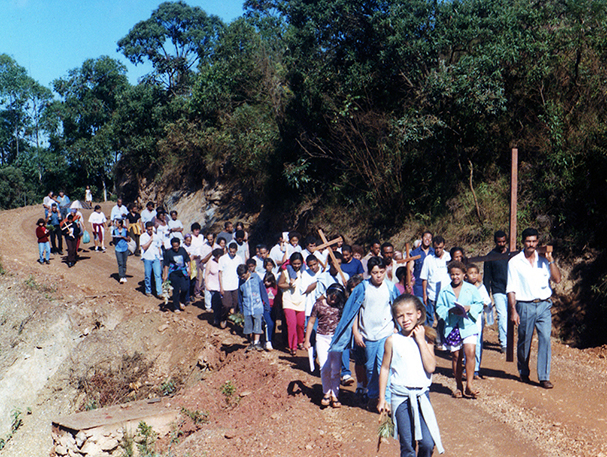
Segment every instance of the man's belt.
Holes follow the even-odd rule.
[[[545,299],[537,299],[525,301],[526,300],[517,300],[518,302],[523,303],[537,303],[541,302],[548,301],[551,299],[549,298]]]

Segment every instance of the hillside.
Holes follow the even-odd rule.
[[[304,352],[293,358],[280,348],[270,353],[245,353],[243,340],[237,331],[211,328],[207,315],[195,304],[178,316],[162,311],[159,301],[141,294],[143,271],[139,261],[129,258],[127,285],[116,281],[116,261],[110,248],[106,254],[82,251],[82,260],[71,270],[55,256],[50,266],[38,265],[33,226],[41,207],[29,207],[2,212],[0,231],[14,235],[0,239],[0,251],[4,273],[0,278],[0,350],[0,436],[5,437],[10,429],[10,412],[18,407],[23,421],[0,455],[26,457],[51,453],[51,420],[88,407],[100,392],[115,393],[129,380],[137,379],[141,384],[128,386],[122,397],[128,400],[164,395],[169,380],[174,384],[171,405],[208,413],[208,423],[192,428],[171,445],[171,455],[243,455],[306,456],[395,455],[399,446],[392,439],[377,452],[376,426],[378,416],[359,407],[350,388],[343,395],[344,408],[319,410],[320,378],[307,372]],[[482,395],[478,400],[455,400],[449,394],[454,385],[450,372],[450,361],[440,353],[431,396],[437,415],[447,456],[463,455],[508,456],[604,456],[607,452],[607,424],[603,417],[607,402],[607,349],[577,350],[553,340],[553,390],[547,391],[516,381],[516,367],[495,350],[496,334],[488,329],[489,346],[483,361],[487,377],[477,383]],[[230,380],[239,400],[228,407],[221,388]],[[91,382],[102,377],[106,384]],[[137,362],[137,369],[128,363]]]

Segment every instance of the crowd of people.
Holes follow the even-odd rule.
[[[340,408],[339,388],[357,383],[355,396],[371,410],[391,411],[399,435],[402,455],[431,455],[434,448],[443,453],[440,436],[428,393],[436,363],[435,350],[450,351],[455,384],[454,398],[478,398],[473,382],[482,378],[483,329],[497,321],[500,352],[505,353],[508,313],[518,328],[517,359],[521,381],[530,383],[529,356],[534,328],[539,338],[537,373],[540,387],[550,389],[551,282],[559,283],[561,276],[550,251],[538,254],[538,231],[529,228],[522,233],[523,251],[515,255],[509,252],[504,231],[495,232],[495,247],[486,258],[482,276],[479,266],[468,261],[461,246],[445,250],[446,240],[426,230],[410,252],[398,252],[389,241],[372,240],[367,251],[359,244],[349,245],[342,236],[330,237],[332,241],[323,243],[313,235],[303,237],[297,232],[282,232],[272,247],[265,244],[249,245],[249,234],[242,223],[225,222],[221,232],[203,231],[200,223],[193,223],[187,232],[174,210],[169,212],[149,201],[141,213],[135,205],[124,206],[119,198],[108,220],[97,204],[89,218],[96,251],[106,251],[104,234],[109,223],[121,283],[126,283],[126,265],[130,253],[144,261],[144,294],[160,297],[168,280],[173,290],[169,308],[177,314],[194,301],[212,313],[213,324],[225,329],[231,316],[242,314],[243,332],[249,339],[248,351],[271,351],[278,342],[294,357],[301,350],[307,351],[312,371],[318,360],[323,390],[322,407]],[[62,252],[61,233],[67,241],[69,266],[86,226],[79,211],[49,194],[51,201],[45,202],[45,218],[38,221],[37,230],[41,263],[48,262],[48,252]],[[283,322],[283,341],[275,341],[276,321]],[[354,377],[349,362],[354,361]]]

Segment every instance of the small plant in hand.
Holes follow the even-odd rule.
[[[168,279],[163,282],[162,287],[162,297],[164,301],[165,306],[168,305],[169,301],[172,296],[173,288],[170,281]]]
[[[379,418],[378,435],[378,443],[377,450],[379,453],[380,446],[383,439],[393,437],[395,428],[393,421],[390,415],[386,411],[382,411]]]

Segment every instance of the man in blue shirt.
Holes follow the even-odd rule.
[[[412,293],[423,301],[423,293],[422,280],[420,279],[420,275],[424,260],[429,254],[434,254],[434,249],[432,248],[433,234],[429,231],[425,231],[422,236],[420,246],[409,253],[411,257],[419,255],[421,256],[420,258],[415,260],[413,274],[415,280]]]
[[[51,205],[51,212],[49,213],[48,222],[49,225],[53,226],[53,229],[50,234],[52,248],[51,249],[51,253],[55,253],[63,255],[63,242],[61,229],[60,224],[62,219],[61,215],[58,210],[56,202]]]
[[[64,192],[62,189],[59,193],[58,201],[59,203],[59,211],[62,219],[66,218],[70,207],[71,201],[67,195],[66,196]]]
[[[360,260],[353,258],[353,255],[351,246],[343,244],[342,248],[342,252],[343,260],[341,264],[341,270],[345,273],[350,277],[359,274],[361,275],[364,274],[364,269]]]

